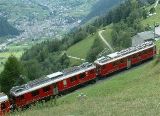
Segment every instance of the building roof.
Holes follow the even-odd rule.
[[[8,96],[6,94],[2,93],[0,93],[0,103],[7,101],[8,101]]]
[[[144,32],[139,33],[133,37],[132,38],[132,46],[135,46],[143,43],[147,41],[153,41],[155,36],[156,39],[158,36],[156,33],[155,35],[153,31],[146,31]]]
[[[138,33],[136,37],[137,38],[144,40],[153,39],[154,39],[154,35],[153,31],[146,31],[144,32]]]
[[[32,91],[36,90],[40,88],[42,88],[49,85],[53,84],[71,77],[77,75],[81,73],[83,73],[89,70],[96,68],[92,63],[90,63],[86,62],[86,63],[81,64],[83,65],[73,67],[68,69],[62,70],[64,71],[54,73],[46,76],[42,78],[37,79],[33,81],[31,81],[26,84],[19,86],[13,87],[10,91],[11,94],[15,96],[19,96]]]
[[[139,52],[152,47],[155,45],[153,42],[149,41],[147,42],[146,42],[140,45],[128,48],[128,49],[121,50],[121,51],[110,54],[106,56],[104,56],[100,58],[95,61],[95,64],[101,65],[105,65],[106,64],[120,59],[128,56]]]
[[[64,74],[61,72],[57,72],[49,75],[46,76],[49,78],[55,78],[59,76],[62,76]]]
[[[155,28],[155,31],[156,35],[160,36],[160,26],[159,26]]]

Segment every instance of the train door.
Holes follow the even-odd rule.
[[[127,68],[130,68],[131,66],[131,59],[127,59]]]
[[[63,80],[63,86],[66,87],[67,87],[67,80]]]
[[[98,74],[101,70],[101,66],[100,65],[96,65],[96,70]]]
[[[54,95],[57,95],[58,93],[58,87],[56,82],[54,85],[53,83],[53,91]]]
[[[156,46],[154,46],[153,51],[153,56],[155,56],[157,52]]]

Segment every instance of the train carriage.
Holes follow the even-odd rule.
[[[156,45],[152,42],[146,42],[138,46],[127,48],[129,49],[121,50],[123,51],[113,53],[108,55],[104,57],[104,56],[98,59],[94,62],[96,64],[98,75],[101,77],[105,76],[112,73],[126,68],[130,68],[130,67],[155,56],[156,54]]]
[[[10,104],[8,96],[3,93],[0,93],[0,116],[1,116],[10,111]]]
[[[61,72],[57,72],[46,76],[46,77],[35,80],[21,86],[18,86],[11,89],[10,93],[12,97],[13,101],[16,105],[16,107],[23,107],[36,101],[44,99],[48,97],[57,95],[63,93],[72,89],[80,85],[93,80],[96,78],[96,67],[91,63],[85,63],[79,66],[73,67],[69,69],[64,70]]]
[[[96,79],[96,67],[91,63],[85,63],[81,65],[77,67],[77,66],[63,71],[63,73],[64,75],[62,80],[61,81],[60,80],[58,84],[59,92],[62,93],[67,90],[69,90],[73,88],[75,88],[79,85],[83,84],[87,82],[92,81],[95,79]]]

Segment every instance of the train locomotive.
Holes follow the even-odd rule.
[[[31,104],[38,101],[47,99],[55,96],[61,94],[63,94],[76,89],[80,87],[82,85],[86,84],[90,82],[95,82],[98,78],[103,78],[115,72],[130,68],[131,67],[152,58],[156,55],[156,46],[153,42],[149,41],[140,45],[132,47],[107,55],[97,59],[94,63],[87,63],[89,62],[84,63],[79,66],[75,66],[52,74],[46,75],[45,77],[34,80],[27,83],[23,85],[14,87],[10,90],[10,98],[8,98],[8,96],[3,93],[0,94],[0,115],[2,115],[10,111],[11,108],[22,108]]]

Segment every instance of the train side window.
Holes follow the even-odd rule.
[[[113,66],[115,66],[119,63],[117,62],[115,62],[114,61]]]
[[[31,91],[32,96],[37,96],[39,93],[39,91],[37,90],[32,92]]]
[[[76,76],[70,78],[70,82],[73,82],[77,80]]]
[[[95,70],[91,70],[90,73],[91,74],[95,73]]]
[[[132,58],[136,58],[136,55],[133,55]]]
[[[86,74],[85,76],[85,73],[81,73],[83,74],[80,74],[80,79],[85,78]]]
[[[24,95],[20,95],[22,96],[19,96],[19,100],[23,100],[24,99]]]
[[[143,54],[146,54],[147,52],[148,51],[143,51]]]
[[[124,62],[122,58],[120,61],[120,63],[123,63]]]
[[[48,87],[44,87],[43,90],[44,92],[48,92],[50,90],[50,86],[46,86]]]
[[[126,59],[122,59],[121,62],[121,63],[125,63],[126,61]]]
[[[1,110],[5,110],[6,108],[6,107],[5,103],[1,103]]]
[[[147,50],[146,53],[147,54],[151,51],[149,50]]]
[[[153,51],[153,49],[150,49],[146,52],[149,53]]]
[[[105,65],[101,67],[103,68],[101,69],[105,69]]]
[[[135,54],[136,58],[138,58],[139,54]]]
[[[141,52],[140,51],[139,56],[143,55],[143,52]]]
[[[151,49],[150,49],[146,51],[146,55],[147,54],[151,52]]]

